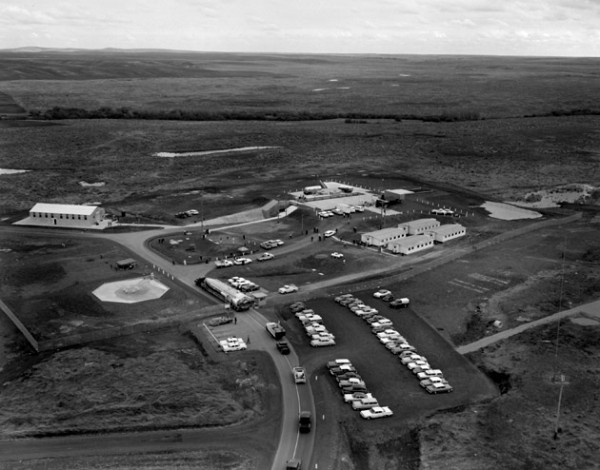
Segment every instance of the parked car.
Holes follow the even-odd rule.
[[[391,308],[404,308],[408,307],[410,302],[408,298],[397,298],[399,299],[392,300],[389,304]]]
[[[324,237],[328,238],[334,236],[336,234],[336,230],[328,230],[323,233]]]
[[[444,393],[449,393],[453,391],[453,387],[447,383],[443,384],[444,383],[435,383],[426,387],[425,390],[429,393],[433,394]]]
[[[276,247],[277,245],[275,242],[274,244],[272,240],[267,240],[269,241],[265,241],[260,244],[260,247],[264,249],[269,250]]]
[[[313,347],[317,347],[332,346],[336,344],[335,340],[332,338],[324,339],[326,338],[323,338],[319,339],[312,339],[309,344]]]
[[[239,351],[247,349],[246,343],[240,338],[232,337],[227,338],[227,339],[219,341],[221,348],[224,352]]]
[[[354,378],[350,378],[348,379],[339,381],[337,385],[341,388],[346,386],[355,385],[366,386],[366,384],[362,379]]]
[[[294,313],[300,312],[306,308],[305,304],[302,302],[293,302],[289,307],[291,312]]]
[[[394,298],[393,294],[387,294],[389,295],[385,295],[381,297],[380,296],[380,301],[381,300],[385,302],[390,302],[394,300]]]
[[[385,289],[381,289],[379,290],[373,294],[373,297],[377,298],[381,298],[387,295],[391,295],[392,294],[391,291]]]
[[[285,285],[282,287],[278,289],[278,291],[280,294],[284,294],[296,292],[298,291],[298,287],[295,285],[291,284],[289,285]]]
[[[373,396],[371,393],[359,392],[353,392],[355,393],[344,394],[343,397],[344,402],[348,403],[352,403],[353,401],[362,399],[367,398],[373,398]]]
[[[331,255],[331,257],[338,259],[340,259],[344,257],[345,256],[341,253],[337,252],[333,252]]]
[[[274,258],[274,255],[270,253],[262,253],[261,255],[257,257],[257,260],[260,261],[265,261],[270,260]]]
[[[345,363],[335,366],[329,368],[329,373],[334,376],[348,372],[356,372],[356,369],[352,364],[348,364]]]
[[[362,410],[360,413],[361,417],[365,419],[374,419],[392,416],[393,414],[392,410],[386,406],[379,406],[366,410]]]
[[[329,369],[335,367],[337,367],[343,364],[350,364],[351,366],[351,362],[349,359],[343,358],[340,358],[327,362],[326,367]]]
[[[341,294],[343,295],[336,296],[334,299],[335,302],[340,303],[345,299],[353,299],[353,295],[351,294]]]
[[[230,267],[234,265],[234,263],[230,260],[216,260],[214,264],[215,264],[216,268],[221,268]]]
[[[352,408],[355,410],[363,410],[370,409],[374,407],[378,407],[379,405],[378,400],[373,397],[369,398],[367,398],[353,401],[352,404]]]
[[[278,350],[281,354],[286,355],[290,354],[290,350],[289,345],[287,342],[283,341],[279,341],[275,343]]]
[[[244,257],[239,257],[234,260],[234,264],[237,265],[244,265],[252,263],[252,261],[250,258]]]

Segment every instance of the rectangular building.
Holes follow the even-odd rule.
[[[387,228],[371,232],[368,232],[361,235],[361,242],[367,245],[371,246],[384,247],[389,243],[407,236],[407,228],[402,225],[397,227]]]
[[[413,192],[409,190],[401,189],[390,189],[383,192],[382,199],[383,199],[389,202],[404,201],[407,194],[413,194]]]
[[[408,235],[415,235],[422,234],[426,232],[432,231],[440,226],[440,222],[433,218],[427,218],[423,219],[419,219],[401,224],[406,227]]]
[[[466,235],[466,228],[459,224],[447,224],[439,227],[433,230],[434,238],[435,242],[443,243],[450,240],[461,237]]]
[[[408,255],[427,249],[434,247],[434,237],[429,234],[422,234],[407,237],[403,239],[392,242],[387,245],[387,249],[396,254]]]
[[[43,225],[61,227],[78,227],[82,228],[100,225],[105,215],[104,209],[97,206],[85,205],[61,204],[37,203],[33,207],[29,212],[30,222],[36,225]]]

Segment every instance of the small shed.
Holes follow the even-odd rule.
[[[382,198],[383,199],[389,202],[394,202],[401,201],[405,200],[407,194],[413,194],[413,192],[409,190],[401,189],[389,189],[384,191]]]
[[[127,258],[119,261],[117,261],[117,268],[120,269],[133,269],[136,265],[137,264],[135,260],[131,258]]]

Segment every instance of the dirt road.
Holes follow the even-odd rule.
[[[518,334],[529,329],[537,327],[541,325],[551,323],[566,317],[581,313],[587,313],[593,315],[600,315],[600,300],[589,303],[567,310],[565,310],[543,318],[523,324],[511,329],[502,331],[498,333],[481,339],[472,343],[458,347],[457,351],[462,354],[473,352],[510,337]]]

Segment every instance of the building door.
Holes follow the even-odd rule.
[[[57,225],[57,219],[53,219],[53,224],[56,225]]]

